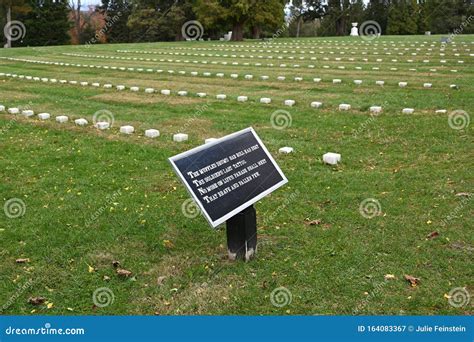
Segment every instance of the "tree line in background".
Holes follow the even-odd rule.
[[[199,31],[197,37],[203,39],[218,39],[231,30],[233,39],[238,41],[246,38],[261,39],[259,38],[314,36],[343,36],[349,34],[352,22],[376,21],[380,27],[381,34],[396,35],[422,34],[427,31],[437,34],[460,33],[474,33],[474,11],[470,0],[370,0],[365,2],[361,0],[102,0],[102,4],[84,11],[80,0],[0,0],[0,18],[2,27],[11,20],[17,20],[23,23],[28,33],[20,40],[15,40],[12,46],[26,46],[76,44],[166,41],[183,40],[183,25],[190,21],[198,21],[200,26],[193,27]]]

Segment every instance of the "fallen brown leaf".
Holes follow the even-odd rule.
[[[305,224],[308,225],[317,225],[321,224],[321,220],[320,219],[312,220],[310,221],[308,218],[306,221],[305,219]]]
[[[157,285],[160,286],[161,286],[166,278],[166,276],[159,276],[157,279]]]
[[[163,240],[163,245],[164,247],[169,249],[174,247],[174,244],[169,240]]]
[[[427,235],[427,239],[432,239],[440,235],[439,234],[437,231],[434,231],[432,232]]]
[[[386,274],[384,277],[385,280],[388,280],[395,279],[395,275],[391,274]]]
[[[28,258],[18,258],[20,259],[16,259],[16,263],[29,263],[30,261],[30,259]]]
[[[407,280],[410,284],[412,287],[416,287],[419,284],[420,280],[419,278],[414,277],[410,275],[404,275],[405,280]]]
[[[128,277],[133,274],[131,273],[133,272],[123,269],[117,269],[117,272],[116,270],[117,275],[124,277]]]
[[[43,304],[46,300],[46,298],[38,296],[39,297],[30,297],[27,302],[33,305],[38,305]]]
[[[454,196],[459,197],[469,197],[472,195],[469,193],[465,192],[462,192],[458,193]]]

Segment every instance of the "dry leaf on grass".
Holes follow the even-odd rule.
[[[384,277],[385,280],[391,280],[396,278],[395,275],[391,274],[386,274]]]
[[[419,278],[414,277],[410,275],[404,275],[405,280],[407,280],[410,284],[412,287],[416,287],[419,284],[420,280]]]
[[[169,240],[163,240],[163,245],[164,247],[169,249],[174,247],[174,244]]]
[[[306,218],[304,223],[307,225],[317,225],[321,224],[321,220],[320,219],[310,220],[308,219],[310,218]]]
[[[157,279],[157,285],[160,286],[161,286],[166,278],[166,276],[159,276]]]
[[[118,261],[113,261],[112,264],[114,268],[118,268],[120,266],[120,262]]]
[[[30,259],[28,258],[18,258],[20,259],[16,259],[16,263],[29,263],[30,261]]]
[[[43,304],[46,300],[46,298],[40,296],[36,297],[30,297],[27,302],[33,305],[38,305]]]
[[[454,196],[459,197],[469,197],[472,195],[469,193],[465,192],[462,192],[458,193]]]
[[[118,273],[116,274],[122,277],[128,277],[132,275],[132,272],[124,269],[117,269],[116,273]]]
[[[432,239],[440,235],[439,234],[437,231],[435,231],[431,232],[431,233],[427,235],[427,239]]]

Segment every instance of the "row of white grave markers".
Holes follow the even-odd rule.
[[[106,55],[90,55],[71,53],[64,53],[64,55],[78,57],[115,60],[132,61],[159,62],[174,63],[213,65],[245,66],[250,66],[252,64],[248,62],[238,63],[240,62],[234,62],[230,63],[225,61],[198,60],[165,59],[129,57],[121,57]],[[273,68],[277,67],[282,68],[297,68],[306,67],[312,69],[316,68],[316,66],[312,64],[307,65],[293,64],[294,65],[282,64],[276,65],[272,63],[264,64],[257,62],[252,65],[258,67],[266,67]],[[408,59],[405,61],[391,58],[387,63],[402,63],[404,62],[411,63],[418,62],[412,59]],[[375,59],[375,61],[371,61],[367,58],[362,58],[361,61],[368,63],[383,63],[385,59],[379,58]],[[350,57],[346,59],[349,62],[358,62],[355,58]],[[425,59],[419,62],[421,62],[425,64],[432,63],[429,59]],[[341,62],[343,58],[335,57],[334,62]],[[447,59],[441,59],[439,63],[443,64],[447,63]],[[463,64],[464,60],[458,60],[457,64]],[[324,56],[323,61],[330,61],[330,59]],[[310,59],[317,62],[317,58],[314,57]],[[328,64],[322,67],[331,68]],[[137,68],[138,69],[145,69],[145,67]],[[345,68],[347,66],[340,66]],[[117,69],[121,70],[119,66]],[[124,67],[122,68],[129,69]]]
[[[292,55],[288,56],[280,55],[249,55],[235,54],[205,53],[174,52],[166,51],[149,51],[139,50],[135,51],[125,50],[117,50],[118,53],[139,54],[168,55],[176,56],[201,57],[235,58],[258,59],[276,59],[280,60],[284,59],[295,60],[318,60],[317,57],[294,56]],[[128,57],[116,57],[109,57],[109,58],[133,60],[158,61],[156,58],[152,59],[148,58]],[[331,51],[328,52],[324,51],[320,51],[319,54],[335,54]],[[345,57],[349,61],[358,61],[358,59],[351,57]],[[433,53],[425,53],[424,56],[434,57]],[[422,56],[422,54],[414,53],[410,53],[411,56]],[[440,52],[439,57],[446,57],[445,52]],[[343,57],[334,57],[334,61],[340,61]],[[454,53],[453,57],[460,57],[461,53]],[[384,54],[388,56],[392,56],[392,52],[385,52]],[[61,53],[64,55],[75,55],[71,53]],[[331,60],[327,57],[323,57],[322,60]],[[405,54],[401,52],[397,55],[404,56]],[[374,53],[373,56],[379,56],[379,53]],[[362,55],[366,55],[368,54],[363,52]],[[97,58],[105,58],[103,57],[94,57]],[[315,54],[313,51],[311,54]],[[345,56],[345,53],[341,54]],[[351,54],[355,56],[355,53]]]
[[[261,45],[241,44],[234,44],[231,48],[223,46],[222,44],[211,44],[211,47],[202,47],[180,46],[169,47],[168,49],[173,50],[213,51],[216,50],[222,51],[233,52],[246,51],[244,52],[277,53],[314,53],[315,48],[319,50],[325,49],[348,50],[352,51],[365,50],[378,50],[382,49],[386,50],[392,48],[396,50],[402,48],[406,51],[413,50],[419,51],[433,49],[459,51],[458,46],[455,42],[448,44],[441,44],[441,42],[425,42],[421,44],[390,43],[379,44],[375,42],[366,43],[353,41],[346,44],[329,43],[325,45],[323,41],[318,41],[311,44],[306,44],[300,43],[291,45],[287,43],[285,47],[270,44],[266,41],[264,49]],[[469,45],[465,43],[461,42],[460,46],[467,51],[470,51]],[[276,50],[274,49],[290,48],[294,50]],[[312,49],[312,51],[307,51],[302,49]]]
[[[396,48],[392,50],[387,49],[371,51],[334,51],[330,50],[310,51],[294,51],[290,52],[277,50],[264,52],[264,51],[254,53],[250,50],[236,51],[229,54],[224,51],[216,49],[209,49],[207,53],[183,52],[155,51],[151,52],[143,51],[130,51],[118,50],[117,53],[126,53],[160,55],[191,56],[209,57],[236,58],[278,59],[304,59],[302,60],[309,59],[318,55],[328,56],[326,55],[340,56],[357,56],[361,55],[366,56],[380,56],[384,55],[389,56],[395,55],[404,56],[423,56],[434,57],[438,55],[442,57],[447,55],[451,58],[464,56],[466,57],[474,55],[467,49],[461,52],[449,52],[445,50],[434,51],[430,49],[426,52],[421,51],[411,52],[407,49],[400,50]],[[251,53],[247,55],[241,53]]]
[[[37,61],[27,60],[12,58],[7,58],[9,60],[13,60],[37,64],[52,65],[74,67],[83,67],[103,69],[108,69],[124,71],[137,72],[141,72],[145,71],[145,69],[139,68],[129,68],[110,66],[87,65],[56,62]],[[295,76],[293,81],[300,82],[305,80],[302,76]],[[254,79],[252,74],[248,74],[243,77],[247,80],[251,80]],[[333,79],[331,83],[336,84],[342,83],[342,79]],[[234,73],[230,74],[230,78],[235,79],[239,78],[239,74]],[[271,78],[267,75],[262,75],[259,79],[265,81]],[[282,81],[286,80],[286,76],[277,76],[277,81]],[[208,72],[203,72],[202,75],[206,77],[212,76],[212,73]],[[199,73],[196,71],[191,71],[190,74],[192,76],[199,76]],[[312,81],[318,83],[322,81],[322,78],[313,78]],[[381,85],[385,84],[385,81],[376,81],[375,84],[377,85]],[[226,75],[223,73],[216,73],[215,76],[218,77],[223,77]],[[178,74],[181,75],[186,75],[186,71],[179,71]],[[168,74],[173,74],[176,72],[173,70],[168,70]],[[154,69],[146,69],[146,72],[154,72]],[[431,83],[425,82],[423,86],[426,88],[432,88],[424,86],[427,84],[433,84]],[[360,84],[363,82],[361,80],[357,80],[356,84]],[[455,85],[450,85],[450,88],[459,88]],[[164,71],[162,70],[156,70],[156,72],[161,73]],[[432,72],[436,72],[436,69],[431,69]],[[358,70],[362,67],[354,67]],[[451,70],[451,72],[457,72],[457,70]],[[5,58],[7,57],[0,57],[1,58]]]
[[[330,44],[339,46],[364,46],[371,47],[380,45],[384,45],[419,46],[427,44],[437,45],[442,43],[437,40],[412,41],[410,42],[389,40],[384,37],[384,39],[367,42],[363,40],[349,40],[327,39],[320,39],[322,38],[299,40],[281,41],[277,40],[249,42],[232,44],[231,48],[240,47],[246,47],[250,46],[257,47],[273,45],[276,46],[305,46],[309,45],[324,46],[324,44]],[[459,44],[464,45],[473,44],[472,42],[464,41],[455,41],[450,44],[453,45]],[[224,44],[215,42],[211,46],[229,46]]]
[[[93,87],[100,87],[100,84],[95,82],[92,83],[88,82],[84,82],[61,80],[44,78],[6,73],[0,73],[0,78],[2,76],[29,80],[54,83],[86,86],[90,85]],[[351,104],[340,104],[338,108],[341,111],[347,111],[352,109]],[[283,105],[291,107],[295,105],[296,101],[291,99],[283,100]],[[321,108],[324,103],[317,101],[312,101],[309,105],[313,108]],[[268,104],[272,103],[272,99],[267,97],[263,97],[258,100],[263,104]],[[248,96],[237,96],[237,102],[246,102],[249,100]],[[162,89],[159,94],[167,96],[172,94],[171,90],[167,89]],[[412,108],[404,108],[402,111],[403,114],[412,114],[415,110]],[[145,88],[144,92],[148,94],[154,94],[158,92],[153,88]],[[216,100],[227,100],[227,95],[223,94],[216,94]],[[175,93],[179,96],[187,96],[189,92],[182,90]],[[371,106],[369,112],[374,113],[376,108],[380,108],[377,112],[381,112],[383,108],[376,106]],[[140,87],[133,86],[128,89],[133,92],[140,92]],[[208,94],[203,92],[199,92],[195,95],[202,98],[207,97]],[[121,92],[127,88],[123,85],[117,85],[116,89]],[[113,88],[113,84],[105,84],[103,87],[107,89]],[[405,87],[407,82],[400,82],[402,83],[401,87]],[[431,87],[431,84],[425,84],[425,87]],[[455,84],[450,87],[457,87]],[[437,114],[440,110],[436,110]],[[445,111],[443,108],[441,111]]]
[[[315,49],[321,50],[325,49],[329,49],[357,51],[361,50],[368,51],[372,50],[375,51],[392,49],[397,50],[402,49],[406,51],[414,50],[418,51],[438,49],[441,51],[458,51],[462,49],[469,52],[471,45],[462,42],[459,46],[455,43],[445,44],[417,44],[419,45],[411,44],[379,44],[376,42],[372,42],[369,44],[321,44],[319,41],[314,44],[303,44],[282,46],[267,44],[264,48],[260,45],[232,45],[232,48],[224,47],[223,45],[213,44],[211,48],[207,47],[193,47],[187,46],[171,47],[168,49],[175,50],[214,51],[215,50],[231,52],[238,52],[242,51],[249,52],[258,52],[262,53],[266,52],[271,53],[314,53]],[[293,50],[280,50],[283,49],[288,49],[288,48]],[[310,51],[303,49],[311,49]]]
[[[417,56],[436,56],[437,53],[441,57],[446,56],[447,51],[443,49],[436,51],[430,48],[425,52],[418,49],[414,50],[417,52],[411,52],[409,48],[400,49],[396,48],[391,49],[385,48],[382,50],[374,49],[374,51],[360,51],[357,49],[351,49],[348,51],[334,51],[330,50],[308,51],[288,51],[270,50],[266,51],[262,50],[239,50],[241,51],[231,50],[232,54],[227,54],[225,49],[203,49],[209,51],[205,53],[177,52],[145,51],[146,52],[140,51],[118,50],[117,53],[132,53],[141,54],[164,55],[171,54],[185,56],[202,56],[232,58],[244,58],[273,59],[273,58],[280,59],[297,59],[295,58],[305,59],[305,56],[318,55],[347,55],[355,55],[376,56],[385,55],[389,56],[395,54],[402,56],[408,55]],[[474,56],[470,49],[465,49],[462,54],[457,50],[449,51],[448,55],[453,57],[468,56]],[[256,53],[257,55],[237,55],[236,53]],[[271,53],[277,55],[258,55],[259,53]],[[292,54],[289,56],[284,56],[280,54]],[[183,48],[181,51],[188,50]],[[348,48],[344,50],[349,50]]]
[[[316,69],[316,65],[312,64],[306,65],[295,64],[291,65],[283,64],[276,65],[272,63],[267,64],[257,63],[252,64],[248,62],[243,63],[235,62],[230,63],[223,61],[209,61],[205,60],[199,61],[195,60],[163,59],[154,59],[140,58],[122,57],[99,55],[88,55],[67,53],[68,56],[103,59],[120,60],[161,62],[177,64],[194,64],[213,65],[246,66],[264,67],[273,68],[303,68]],[[155,69],[144,67],[138,67],[110,66],[106,65],[104,66],[93,66],[109,69],[124,71],[139,71],[156,72],[160,73],[165,71],[162,69]],[[363,66],[351,66],[339,65],[339,62],[337,66],[323,65],[322,64],[321,69],[344,69],[353,67],[357,70],[363,70]],[[65,63],[62,65],[71,66],[84,66],[79,64],[60,62],[53,62],[56,63]],[[204,72],[202,76],[210,76],[213,74],[209,72]],[[406,63],[415,63],[414,59],[407,59]],[[370,70],[380,70],[382,68],[373,66]],[[390,67],[389,70],[396,71],[400,69],[394,67]],[[371,63],[368,58],[363,58],[363,62]],[[377,59],[375,63],[382,63],[384,59]],[[425,64],[430,63],[430,59],[421,61]],[[439,62],[444,65],[448,61],[444,59]],[[400,61],[397,59],[391,59],[391,62],[396,63]],[[409,68],[408,71],[417,71],[417,68]],[[174,74],[175,70],[168,70],[168,73]],[[435,72],[438,70],[433,68],[432,67],[431,72]],[[340,61],[342,58],[335,58],[335,61]],[[461,60],[457,64],[462,64],[465,62]],[[330,61],[325,56],[324,61]],[[181,72],[178,74],[185,74],[185,71]],[[85,65],[85,67],[89,67],[89,65]]]
[[[7,112],[13,115],[22,115],[28,118],[32,118],[35,114],[33,110],[29,109],[22,110],[17,107],[9,107],[8,109],[3,105],[0,104],[0,112]],[[329,152],[323,155],[323,162],[332,165],[336,165],[341,159],[341,155],[336,153]],[[119,132],[122,134],[129,135],[135,133],[135,128],[130,125],[124,125],[119,128]],[[160,136],[160,132],[156,129],[148,129],[144,131],[144,136],[150,138],[155,138]],[[188,141],[188,134],[180,133],[173,134],[173,141],[178,142]],[[106,130],[111,128],[110,123],[105,121],[103,122],[98,122],[93,126],[100,130]],[[88,126],[89,122],[84,118],[74,119],[75,125],[83,127]],[[55,117],[55,121],[62,124],[69,122],[69,117],[65,115],[59,115]],[[294,148],[286,146],[279,149],[279,153],[284,154],[294,153]],[[51,119],[51,113],[39,113],[37,116],[39,120],[43,121]],[[207,144],[216,140],[216,138],[208,138],[203,141]]]
[[[35,116],[35,112],[30,109],[21,109],[17,107],[10,107],[7,109],[4,105],[0,105],[0,112],[6,112],[12,115],[22,115],[28,118],[32,118]],[[123,134],[129,135],[135,133],[135,128],[130,125],[124,125],[119,128],[119,132]],[[107,130],[111,128],[110,122],[106,121],[100,121],[92,125],[96,128],[100,130]],[[146,129],[144,132],[144,136],[150,138],[155,138],[160,136],[159,130],[155,129]],[[188,135],[183,133],[177,133],[173,135],[173,141],[180,142],[188,140]],[[85,127],[89,125],[89,121],[84,118],[79,118],[74,120],[74,124],[78,126]],[[65,115],[59,115],[55,117],[55,121],[62,124],[69,122],[69,117]],[[37,116],[38,120],[44,121],[52,119],[50,113],[38,113]]]

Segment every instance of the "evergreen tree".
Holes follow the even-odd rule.
[[[28,0],[27,3],[31,10],[25,14],[18,16],[18,19],[25,25],[27,32],[20,46],[66,45],[70,43],[70,37],[68,32],[71,27],[68,17],[69,11],[69,5],[67,0]]]
[[[417,33],[419,34],[423,34],[427,31],[429,31],[427,7],[425,1],[420,1],[418,7],[418,14],[416,18],[417,24]]]
[[[401,34],[402,29],[403,13],[402,9],[398,1],[394,2],[393,1],[390,7],[389,6],[388,12],[386,32],[389,35],[397,35]]]
[[[379,24],[381,28],[382,34],[387,34],[388,17],[390,14],[390,8],[391,0],[370,0],[367,6],[365,13],[365,20],[374,20]]]
[[[127,25],[129,17],[132,12],[132,5],[130,0],[102,0],[102,5],[98,9],[100,13],[104,15],[105,19],[105,25],[102,31],[105,34],[107,42],[113,43],[130,42],[130,29]]]
[[[136,0],[131,15],[129,16],[127,25],[130,30],[131,40],[135,42],[140,41],[165,41],[181,39],[181,30],[182,26],[185,22],[194,18],[194,14],[192,10],[193,3],[191,1],[179,0]]]

